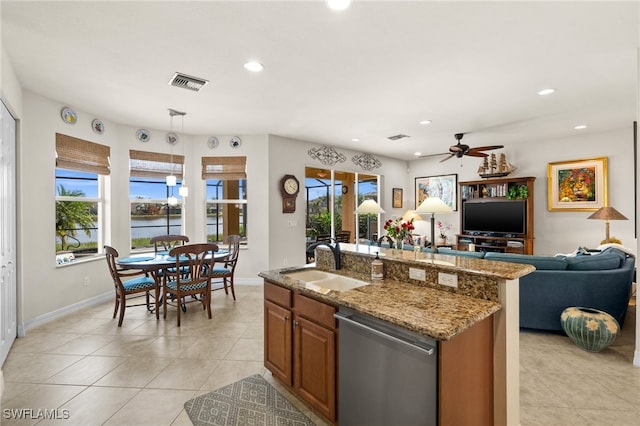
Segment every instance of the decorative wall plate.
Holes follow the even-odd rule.
[[[77,121],[77,116],[75,112],[70,108],[68,107],[64,107],[61,111],[61,117],[63,121],[69,124],[75,124]]]
[[[139,141],[143,142],[147,142],[149,141],[151,137],[149,131],[145,129],[140,129],[136,132],[136,136]]]
[[[170,132],[171,133],[167,133],[166,138],[167,143],[171,144],[169,145],[173,145],[177,144],[178,140],[178,137],[176,133]]]
[[[241,137],[235,136],[231,138],[230,142],[230,146],[233,148],[238,148],[241,146],[242,142],[240,138]]]
[[[213,136],[209,138],[207,142],[208,147],[212,149],[216,148],[219,144],[219,141],[217,137]]]
[[[92,126],[93,131],[98,134],[103,134],[105,129],[102,121],[98,119],[94,119],[91,124]]]

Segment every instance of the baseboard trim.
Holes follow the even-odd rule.
[[[72,304],[48,313],[41,315],[18,326],[18,337],[24,337],[29,329],[37,326],[42,325],[64,316],[70,313],[72,313],[84,308],[94,306],[114,299],[114,293],[112,291]]]
[[[18,326],[18,337],[24,337],[27,331],[34,327],[45,324],[66,315],[77,311],[84,308],[94,306],[114,299],[114,295],[112,291],[84,300],[37,317]],[[262,285],[263,281],[262,278],[236,278],[235,285]]]
[[[633,365],[637,367],[640,367],[640,350],[636,350],[634,353],[634,358]]]

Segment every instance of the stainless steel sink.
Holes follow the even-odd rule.
[[[303,270],[284,274],[285,277],[298,280],[304,283],[304,287],[322,294],[326,294],[332,291],[345,291],[371,284],[368,282],[328,272],[316,270]]]

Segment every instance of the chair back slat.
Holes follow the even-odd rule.
[[[150,243],[154,245],[154,250],[157,255],[158,250],[169,251],[175,247],[185,244],[189,242],[188,236],[184,235],[170,235],[161,235],[155,236],[150,238]]]
[[[218,252],[218,245],[211,243],[200,243],[196,244],[190,244],[174,247],[168,254],[176,258],[176,265],[173,273],[178,287],[182,285],[190,285],[205,282],[210,279],[208,272],[213,268],[214,260],[213,253]]]

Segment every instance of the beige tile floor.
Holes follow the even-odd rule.
[[[326,424],[302,403],[276,383],[263,365],[262,286],[236,286],[237,302],[220,292],[213,293],[213,320],[208,320],[205,313],[192,304],[178,329],[172,308],[168,319],[157,321],[141,307],[128,309],[122,329],[111,319],[113,303],[85,309],[29,331],[26,337],[17,339],[3,367],[5,382],[0,420],[1,425],[61,424],[68,425],[191,425],[182,405],[191,398],[255,373],[262,374],[318,425]],[[596,355],[581,351],[565,337],[538,333],[521,333],[521,425],[640,425],[640,369],[632,367],[634,310],[622,334],[611,347]],[[36,420],[7,418],[5,410],[19,408],[58,410],[59,416],[70,415],[67,420]]]

